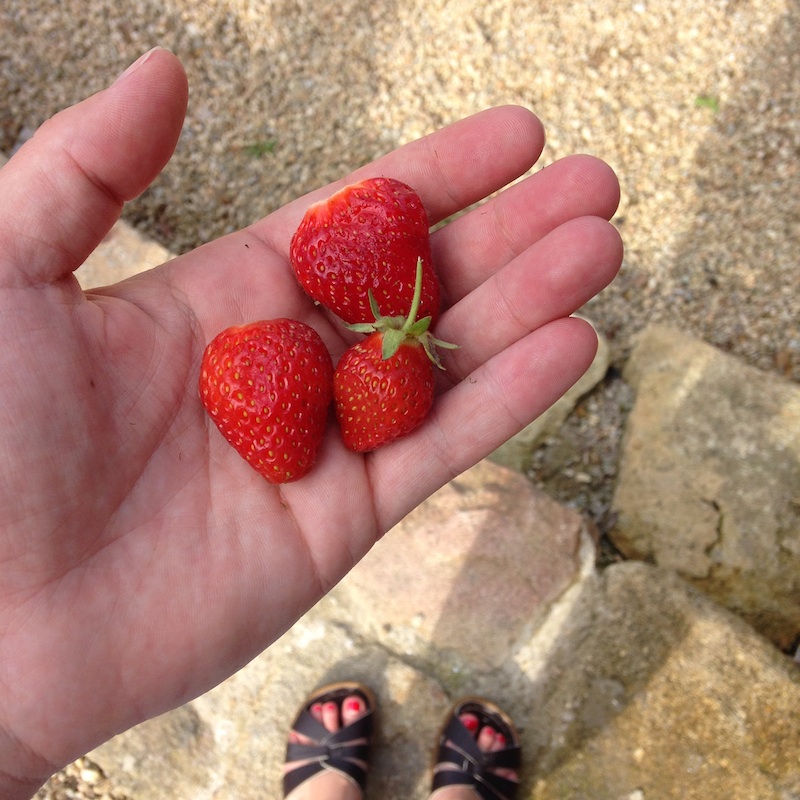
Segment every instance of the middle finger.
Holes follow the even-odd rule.
[[[436,328],[435,335],[444,340],[458,344],[459,348],[442,354],[449,380],[458,380],[468,375],[481,364],[529,333],[554,320],[571,315],[608,284],[614,277],[621,263],[623,248],[619,233],[609,222],[597,217],[583,217],[566,222],[537,242],[445,312]]]
[[[495,272],[566,221],[583,216],[595,216],[608,219],[615,213],[619,200],[619,182],[610,167],[592,156],[578,155],[565,158],[505,190],[496,197],[458,218],[434,234],[432,241],[434,262],[443,286],[446,303],[455,303],[477,287]]]

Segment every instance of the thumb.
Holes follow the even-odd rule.
[[[188,94],[186,76],[176,56],[157,48],[145,54],[122,74],[112,86],[50,118],[0,172],[0,286],[33,285],[52,282],[77,269],[118,220],[124,202],[140,194],[158,174],[174,152],[185,114]]]

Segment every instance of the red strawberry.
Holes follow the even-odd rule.
[[[382,312],[387,316],[407,315],[413,297],[417,259],[422,259],[423,269],[422,297],[419,317],[431,316],[434,323],[439,313],[440,292],[431,257],[428,216],[419,197],[410,187],[394,179],[379,177],[346,186],[327,199],[310,206],[291,241],[290,259],[300,284],[311,297],[335,313],[348,324],[373,322],[368,299],[368,289],[372,291]]]
[[[326,427],[328,409],[332,398],[332,360],[321,338],[312,328],[296,320],[276,319],[228,328],[215,337],[207,347],[203,356],[199,384],[201,401],[223,436],[252,467],[271,483],[283,483],[296,480],[307,474],[314,464]]]
[[[388,443],[410,432],[423,422],[433,404],[434,394],[433,364],[418,340],[407,338],[390,358],[384,359],[382,353],[384,333],[376,331],[347,350],[339,362],[334,374],[334,395],[337,415],[344,444],[353,451],[366,452]]]
[[[365,332],[372,331],[369,336],[349,348],[341,358],[334,373],[334,399],[343,441],[348,448],[357,452],[367,452],[410,433],[424,421],[434,401],[433,364],[441,366],[435,351],[436,345],[451,348],[456,346],[436,339],[429,331],[431,320],[429,316],[417,321],[416,316],[420,303],[423,263],[418,259],[416,270],[415,289],[408,318],[382,316],[371,293],[368,299],[376,322],[351,325],[352,329]]]

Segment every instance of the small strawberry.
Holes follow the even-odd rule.
[[[355,452],[368,452],[408,434],[424,421],[434,401],[434,364],[441,366],[435,351],[435,345],[451,348],[455,346],[434,338],[428,329],[432,320],[429,316],[417,321],[422,279],[422,263],[419,259],[411,310],[407,318],[381,316],[375,300],[370,293],[369,299],[375,318],[375,323],[350,325],[352,329],[370,334],[344,352],[334,372],[334,397],[337,417],[344,445]]]
[[[326,427],[328,410],[332,397],[333,362],[321,338],[312,328],[293,319],[274,319],[228,328],[216,336],[208,345],[203,356],[199,384],[200,398],[211,418],[225,438],[252,467],[271,483],[284,483],[296,480],[307,474],[314,464]]]
[[[388,443],[412,431],[422,423],[431,408],[434,397],[433,365],[419,342],[410,339],[403,343],[395,354],[386,360],[382,358],[383,333],[375,332],[345,351],[334,373],[334,394],[338,419],[344,444],[354,452],[366,452]]]
[[[349,324],[373,322],[367,291],[372,291],[383,313],[388,316],[406,315],[414,295],[415,265],[420,258],[423,265],[422,296],[419,317],[430,316],[434,323],[439,313],[440,289],[432,264],[428,218],[420,198],[410,187],[392,178],[377,177],[346,186],[327,199],[310,206],[293,237],[290,247],[290,259],[300,284],[309,295]]]

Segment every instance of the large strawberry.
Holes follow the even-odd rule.
[[[334,372],[334,397],[337,416],[344,444],[355,452],[368,452],[408,434],[422,424],[434,401],[434,364],[441,366],[435,351],[436,345],[451,348],[456,346],[434,338],[429,329],[431,318],[416,319],[421,294],[422,260],[417,263],[415,291],[408,317],[387,317],[382,315],[371,293],[369,299],[375,321],[370,324],[356,324],[348,327],[370,334],[344,352]]]
[[[290,259],[300,284],[311,297],[335,313],[347,323],[368,323],[373,321],[368,300],[368,290],[372,292],[383,314],[390,317],[407,314],[413,298],[417,259],[423,260],[423,280],[419,318],[430,316],[434,323],[439,313],[440,291],[432,263],[429,234],[429,220],[420,198],[409,186],[394,179],[379,176],[346,186],[327,199],[313,205],[308,209],[290,244]]]
[[[303,477],[313,467],[324,434],[332,393],[333,364],[329,353],[316,331],[301,322],[289,319],[274,319],[228,328],[215,337],[206,348],[202,361],[199,388],[202,403],[225,438],[250,465],[271,483],[286,483]]]

